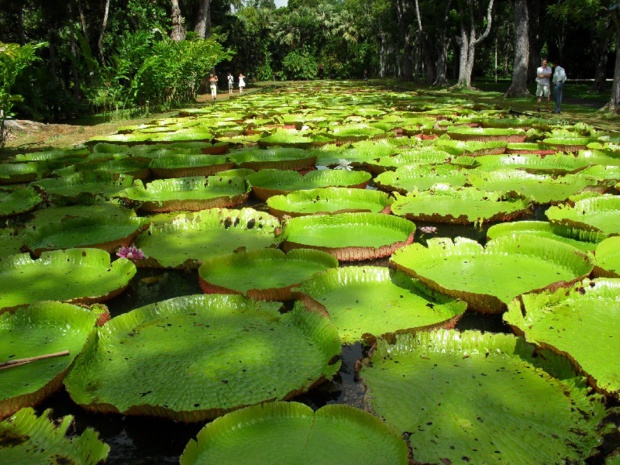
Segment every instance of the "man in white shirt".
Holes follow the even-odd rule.
[[[540,111],[540,105],[542,97],[546,98],[546,110],[549,111],[550,97],[550,86],[551,82],[552,70],[548,63],[547,59],[543,58],[541,66],[537,68],[536,80],[537,86],[536,92],[537,100],[537,111]]]
[[[566,73],[563,67],[559,64],[557,64],[553,75],[552,81],[554,85],[555,108],[554,113],[561,113],[561,105],[563,94],[563,86],[567,79]]]

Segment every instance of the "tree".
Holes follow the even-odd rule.
[[[505,95],[507,97],[528,96],[530,93],[527,87],[529,50],[529,17],[527,0],[515,0],[514,5],[515,42],[514,46],[515,50],[513,66],[512,82]]]
[[[211,28],[211,0],[200,0],[196,24],[194,30],[200,38],[206,38]]]
[[[186,36],[186,32],[184,24],[185,21],[181,13],[178,0],[171,0],[172,11],[171,15],[172,29],[171,35],[171,39],[178,42],[179,41],[184,40]]]
[[[486,23],[485,29],[481,35],[478,35],[478,28],[476,23],[476,19],[482,16],[480,6],[478,0],[460,0],[459,5],[460,34],[456,39],[460,49],[459,60],[459,76],[456,86],[471,87],[471,79],[473,70],[476,48],[481,42],[487,38],[490,32],[492,23],[492,12],[494,0],[489,0],[484,18]]]

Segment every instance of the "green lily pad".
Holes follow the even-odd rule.
[[[234,293],[261,300],[292,300],[291,288],[310,278],[317,273],[338,266],[338,261],[329,254],[317,250],[305,249],[293,250],[286,254],[277,249],[263,249],[255,251],[225,255],[205,260],[198,270],[202,290],[208,293]]]
[[[484,142],[476,141],[465,141],[444,139],[440,139],[435,143],[435,147],[448,152],[454,155],[459,155],[478,156],[485,155],[502,154],[506,151],[507,141],[488,141]]]
[[[41,224],[40,218],[29,224],[29,226],[21,236],[26,246],[36,258],[48,250],[68,249],[82,247],[94,247],[111,253],[120,247],[129,246],[133,241],[148,225],[148,219],[136,217],[103,217],[96,214],[97,210],[93,210],[91,215],[71,217],[67,218],[62,216],[67,210],[62,207],[54,207],[60,209],[55,221],[51,221],[45,224]],[[47,210],[54,211],[53,207]]]
[[[594,274],[597,276],[617,278],[620,278],[620,236],[612,236],[600,242],[596,248],[595,253],[595,265]]]
[[[391,192],[394,191],[404,194],[417,190],[427,190],[437,184],[446,184],[455,187],[464,186],[467,182],[467,171],[460,167],[446,164],[447,165],[406,165],[398,168],[394,171],[387,171],[378,175],[375,179],[375,183],[380,189]]]
[[[280,231],[280,221],[271,215],[248,208],[238,210],[218,209],[206,210],[189,215],[178,215],[176,220],[164,222],[158,227],[153,227],[147,232],[137,237],[135,244],[149,258],[137,262],[138,266],[173,268],[183,267],[196,269],[202,261],[210,257],[244,250],[249,252],[263,248],[276,247],[280,241],[277,235]]]
[[[88,161],[65,168],[56,170],[55,169],[54,173],[61,176],[67,176],[75,173],[96,172],[108,172],[114,174],[125,174],[133,177],[137,179],[144,179],[150,177],[149,161],[141,158],[132,158],[128,156],[121,157],[110,160],[109,159]]]
[[[327,313],[337,328],[343,343],[351,344],[362,340],[368,344],[374,343],[376,337],[398,333],[454,326],[465,311],[467,306],[465,302],[461,302],[434,292],[425,285],[401,272],[383,267],[366,266],[362,267],[350,267],[328,270],[304,282],[293,290],[296,297],[304,302],[308,308]]]
[[[150,162],[149,167],[154,177],[159,178],[210,176],[222,171],[228,170],[234,168],[234,163],[229,161],[228,156],[185,154],[176,154],[155,158]]]
[[[31,186],[26,186],[26,187],[14,189],[0,189],[0,218],[29,212],[35,209],[43,200],[41,194]]]
[[[545,174],[534,174],[519,170],[503,169],[489,172],[475,170],[469,174],[468,180],[473,186],[483,190],[503,192],[515,191],[539,204],[544,204],[560,202],[585,189],[587,182],[584,178],[576,177],[571,175],[556,177]]]
[[[314,189],[322,187],[342,187],[365,188],[371,179],[371,175],[363,171],[329,170],[315,170],[303,175],[296,171],[288,170],[262,170],[254,174],[249,175],[247,179],[252,189],[253,194],[261,200],[265,201],[270,197],[274,195],[287,194],[293,191],[301,190]]]
[[[49,173],[50,169],[45,163],[33,162],[25,162],[21,163],[4,163],[0,164],[0,185],[5,184],[10,184],[27,183],[41,178]]]
[[[257,136],[258,145],[267,147],[272,146],[285,146],[299,148],[303,148],[311,146],[313,142],[312,138],[308,137],[307,133],[294,130],[279,129],[275,131],[271,134],[266,136]]]
[[[546,147],[542,144],[535,142],[525,142],[521,143],[507,143],[506,153],[511,154],[527,154],[548,155],[552,155],[556,153],[556,150]]]
[[[139,209],[148,212],[197,211],[209,208],[220,208],[231,207],[243,203],[249,195],[249,191],[243,178],[216,175],[207,177],[200,176],[181,178],[159,179],[148,183],[146,187],[139,181],[134,182],[134,187],[128,188],[118,194],[118,197],[141,203]]]
[[[16,155],[7,159],[10,162],[55,162],[69,160],[73,160],[86,157],[91,153],[87,148],[73,148],[71,149],[56,149],[24,153]]]
[[[243,409],[226,415],[209,424],[198,433],[197,440],[190,441],[180,459],[181,465],[221,465],[244,464],[265,465],[272,464],[276,456],[278,465],[371,465],[383,464],[398,465],[408,465],[408,450],[406,444],[398,434],[379,419],[361,410],[343,405],[326,405],[315,412],[308,406],[295,402],[273,402]]]
[[[550,207],[545,213],[550,222],[564,229],[566,235],[574,237],[581,237],[585,234],[592,235],[599,241],[611,235],[620,235],[620,195],[585,195],[575,197],[568,203]]]
[[[584,373],[590,378],[593,385],[602,392],[617,397],[620,393],[620,358],[616,357],[620,350],[620,279],[596,279],[578,283],[571,288],[534,295],[527,294],[509,304],[508,311],[503,316],[504,320],[517,332],[524,335],[528,341],[552,350],[569,358]]]
[[[99,440],[98,432],[91,428],[86,428],[80,435],[69,438],[67,434],[73,423],[73,417],[65,416],[59,421],[51,420],[52,409],[47,409],[38,417],[33,409],[26,408],[0,423],[0,442],[3,446],[0,450],[0,462],[13,465],[54,464],[96,465],[106,461],[110,447]]]
[[[475,159],[471,157],[457,157],[447,152],[430,147],[424,147],[422,148],[415,148],[402,151],[395,155],[383,157],[365,161],[364,165],[370,169],[374,173],[379,174],[388,170],[394,170],[404,166],[413,165],[439,165],[452,162],[463,161],[462,159],[469,159],[471,167],[475,164]]]
[[[392,213],[414,221],[418,220],[423,221],[457,224],[468,224],[473,223],[480,224],[488,222],[509,221],[522,216],[528,212],[529,204],[523,197],[513,192],[507,194],[483,191],[473,187],[454,188],[443,185],[439,185],[434,188],[424,191],[415,191],[403,196],[397,195],[396,199],[391,206]]]
[[[375,213],[342,213],[331,215],[307,216],[292,218],[285,222],[282,236],[283,242],[282,246],[284,250],[290,250],[294,248],[312,248],[328,252],[341,261],[354,261],[365,260],[389,256],[397,249],[412,242],[416,227],[412,222],[397,217]]]
[[[552,147],[558,151],[571,152],[577,152],[586,149],[589,143],[593,141],[591,138],[577,137],[554,137],[550,138],[546,138],[542,140],[542,143],[547,146]]]
[[[406,432],[416,461],[422,463],[500,463],[504,464],[561,463],[580,463],[595,452],[595,448],[602,442],[599,424],[606,414],[602,396],[589,395],[585,380],[577,376],[566,359],[545,351],[538,356],[533,345],[511,335],[473,332],[440,331],[398,336],[394,346],[380,341],[368,364],[363,366],[360,375],[368,389],[367,395],[375,412],[398,431]]]
[[[453,242],[447,238],[429,239],[427,248],[419,244],[412,244],[395,252],[390,261],[398,268],[419,279],[430,287],[453,297],[465,300],[473,310],[485,313],[501,313],[506,310],[506,305],[515,297],[526,292],[537,291],[552,287],[566,286],[587,276],[593,269],[592,259],[571,246],[549,239],[528,235],[500,236],[483,247],[475,241],[459,237]]]
[[[75,402],[89,409],[101,412],[116,412],[131,415],[156,415],[183,421],[200,421],[218,416],[230,410],[271,400],[285,400],[333,377],[339,370],[341,345],[336,329],[327,318],[298,306],[290,312],[282,314],[278,311],[280,303],[255,301],[234,295],[191,295],[172,299],[143,307],[114,318],[98,329],[98,337],[92,339],[64,381],[67,390]]]
[[[296,148],[280,147],[275,147],[268,149],[250,149],[230,153],[228,156],[239,168],[248,168],[256,170],[270,169],[299,170],[309,170],[314,168],[318,153],[313,151]]]
[[[328,151],[323,150],[319,152],[316,164],[322,166],[333,166],[338,165],[341,159],[347,160],[349,163],[359,165],[379,158],[392,156],[396,153],[396,149],[386,139],[381,140],[367,140],[356,142],[349,148],[337,151],[332,150]]]
[[[378,213],[383,211],[392,202],[387,193],[375,190],[334,187],[295,191],[285,195],[276,195],[268,198],[266,202],[271,213],[280,218],[287,215],[291,217],[315,214],[328,214],[348,212],[369,212]]]
[[[98,315],[87,309],[73,305],[57,302],[41,302],[9,312],[0,313],[0,363],[60,353],[68,351],[66,355],[42,359],[2,369],[0,379],[0,419],[7,417],[24,407],[36,405],[61,387],[63,378],[74,359],[81,351],[89,335],[93,330],[98,319]],[[3,451],[0,447],[0,458]]]
[[[10,229],[0,229],[0,258],[5,257],[9,255],[17,254],[21,253],[21,248],[24,244],[22,238],[16,235],[15,232]]]
[[[135,265],[127,259],[120,259],[110,263],[109,253],[99,249],[69,249],[43,253],[38,260],[31,259],[29,254],[11,255],[0,260],[0,310],[5,310],[44,300],[56,300],[74,303],[91,303],[104,301],[121,293],[136,273]],[[28,283],[27,288],[16,286],[16,283]]]
[[[487,231],[487,239],[489,240],[504,236],[511,236],[515,234],[531,234],[537,236],[551,239],[568,244],[578,249],[583,252],[593,252],[599,243],[593,242],[582,241],[568,237],[562,236],[556,232],[554,227],[551,223],[544,221],[518,221],[492,225]]]
[[[493,141],[504,141],[508,143],[524,142],[527,136],[522,128],[507,128],[473,127],[461,127],[455,126],[446,131],[448,135],[452,139],[467,141],[478,141],[482,142]]]
[[[133,177],[128,175],[118,174],[102,171],[100,172],[88,172],[71,174],[65,177],[57,178],[48,178],[31,183],[43,189],[47,196],[48,200],[56,204],[94,203],[99,196],[108,199],[124,189],[131,186],[133,181]]]
[[[532,173],[537,174],[562,175],[577,172],[591,165],[590,161],[582,157],[581,158],[561,153],[551,155],[525,154],[489,155],[477,157],[480,170],[490,171],[512,169],[520,169]]]

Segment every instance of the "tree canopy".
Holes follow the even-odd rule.
[[[13,96],[11,108],[4,104],[5,115],[12,111],[29,118],[48,121],[102,111],[163,109],[193,101],[209,72],[243,74],[251,80],[358,79],[365,76],[414,81],[435,86],[472,86],[472,78],[499,77],[512,80],[507,95],[525,95],[542,56],[547,56],[551,62],[562,62],[571,78],[592,79],[595,90],[611,89],[609,106],[615,111],[620,103],[620,24],[618,3],[607,0],[513,0],[506,2],[483,0],[289,0],[287,7],[278,8],[272,0],[0,0],[0,43],[37,47],[37,60],[20,70],[19,78],[1,85]]]

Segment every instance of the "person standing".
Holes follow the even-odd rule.
[[[234,79],[233,75],[229,72],[227,76],[229,94],[232,94],[233,92],[234,83]]]
[[[244,75],[240,73],[239,76],[238,87],[239,85],[239,92],[242,93],[245,86],[245,77]]]
[[[550,97],[550,86],[551,82],[552,70],[548,63],[547,59],[543,58],[541,66],[537,68],[536,77],[537,89],[536,87],[537,106],[536,110],[540,112],[540,106],[543,96],[546,100],[546,110],[549,111]]]
[[[567,79],[566,73],[563,67],[559,64],[557,64],[554,72],[552,80],[554,87],[555,110],[553,111],[556,113],[561,113],[561,104],[563,96],[563,86]]]
[[[217,85],[218,79],[217,75],[211,74],[209,79],[211,94],[212,100],[216,100],[217,94]]]

